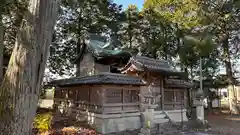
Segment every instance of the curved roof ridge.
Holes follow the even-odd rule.
[[[168,61],[167,60],[159,59],[150,58],[145,56],[136,55],[131,58],[133,58],[137,60],[147,60],[157,62],[161,62],[168,63]]]

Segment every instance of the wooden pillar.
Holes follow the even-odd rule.
[[[123,105],[124,103],[124,93],[123,89],[121,89],[121,93],[122,99],[121,100],[122,102],[121,111],[125,110],[124,109]]]
[[[185,89],[183,93],[184,107],[185,109],[188,108],[188,104],[187,93],[188,89],[186,89],[186,91]]]
[[[91,100],[91,87],[88,86],[88,96],[87,94],[88,98],[87,109],[89,110],[93,108],[90,108],[91,103],[92,105]]]
[[[220,92],[219,88],[217,88],[218,96],[219,96],[218,101],[219,105],[218,106],[221,113],[222,109],[221,111],[222,108],[221,103],[222,96],[221,95],[221,90]]]
[[[101,96],[101,104],[102,106],[105,102],[106,94],[106,89],[102,88],[101,91],[102,91]]]
[[[162,78],[160,79],[160,83],[161,97],[161,106],[162,108],[160,109],[164,110],[164,89],[163,84],[164,78]]]
[[[107,87],[106,89],[103,85],[102,87],[101,90],[102,92],[101,97],[100,101],[101,99],[101,105],[102,109],[101,107],[101,113],[104,114],[105,114],[104,105],[106,104],[106,100],[107,96],[106,98]]]
[[[60,95],[58,95],[58,96],[62,96],[61,95],[61,92],[59,87],[55,87],[55,90],[53,98],[53,108],[56,113],[57,109],[58,105],[59,107],[59,101],[56,101],[56,99],[60,99],[60,97],[58,97],[57,98],[57,93],[60,93]]]

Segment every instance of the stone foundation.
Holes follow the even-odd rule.
[[[130,131],[137,130],[141,128],[140,113],[135,113],[117,114],[99,114],[82,112],[82,113],[78,115],[77,119],[80,121],[88,121],[89,124],[99,132],[103,134],[107,134],[125,131]]]
[[[188,119],[186,115],[186,111],[188,110],[184,109],[183,109],[181,114],[181,110],[167,110],[165,111],[167,115],[171,120],[171,121],[175,122],[188,121]]]
[[[159,127],[159,123],[161,125],[165,123],[168,123],[169,121],[170,120],[177,123],[183,121],[188,121],[187,117],[186,116],[186,109],[182,109],[182,117],[181,114],[181,110],[174,110],[158,111],[154,111],[154,109],[148,109],[144,111],[146,112],[133,113],[113,114],[100,114],[83,111],[78,111],[74,113],[70,113],[72,114],[71,116],[76,118],[78,120],[77,121],[86,123],[86,122],[99,132],[103,134],[110,134],[117,133],[125,131],[132,132],[130,131],[138,130],[142,128],[146,129],[150,128],[151,129],[156,126]]]

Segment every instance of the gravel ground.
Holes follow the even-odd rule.
[[[211,126],[212,130],[218,132],[219,135],[240,135],[240,116],[233,116],[221,114],[222,115],[211,115],[207,117],[208,121]]]
[[[223,114],[219,114],[217,115],[209,115],[206,117],[208,121],[211,126],[211,130],[205,131],[192,131],[188,130],[184,132],[178,131],[171,134],[165,134],[165,133],[162,135],[240,135],[240,116],[234,116]],[[54,132],[49,131],[51,132],[44,134],[47,135],[92,135],[100,135],[96,133],[95,132],[95,131],[88,128],[72,127],[71,124],[63,125],[63,123],[61,121],[58,126],[58,124],[53,126],[53,128]],[[138,130],[134,130],[136,131],[126,131],[118,133],[110,134],[108,135],[138,135],[136,134],[140,131]]]

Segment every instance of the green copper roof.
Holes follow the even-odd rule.
[[[86,42],[87,47],[88,51],[90,51],[93,55],[95,58],[100,59],[106,57],[113,56],[125,57],[130,58],[131,56],[131,54],[130,53],[119,48],[117,46],[112,40],[107,38],[107,37],[95,35],[94,34],[90,34],[88,42]]]

